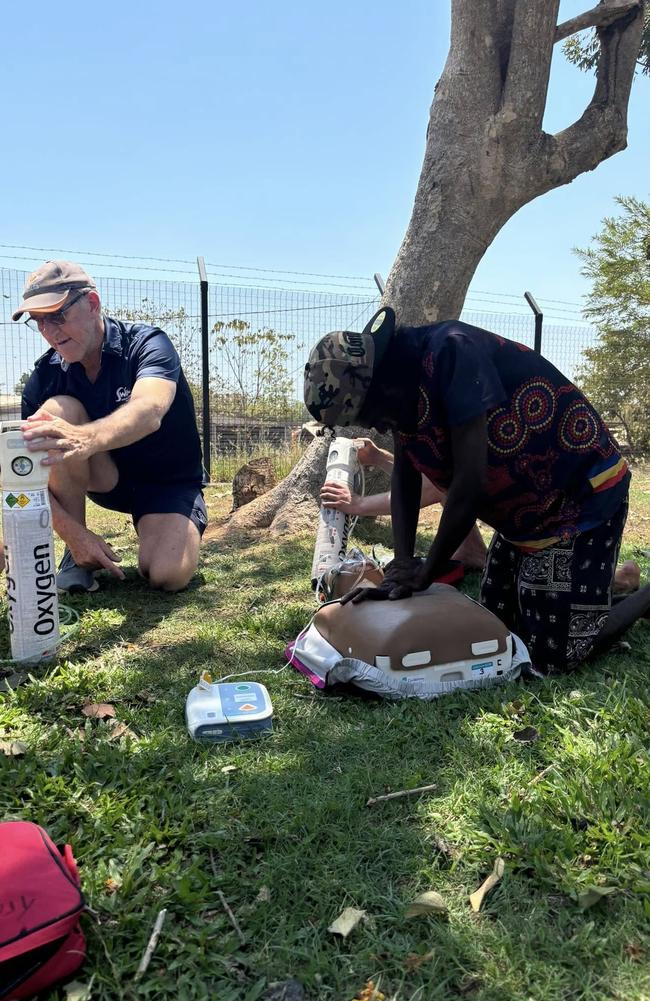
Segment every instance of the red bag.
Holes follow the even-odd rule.
[[[70,845],[66,845],[61,854],[44,829],[32,822],[0,822],[0,1000],[11,1001],[29,998],[70,977],[85,960],[85,940],[79,924],[79,918],[85,906],[76,865]]]

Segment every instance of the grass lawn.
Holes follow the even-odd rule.
[[[304,986],[306,999],[350,1001],[371,979],[387,999],[499,1001],[639,1001],[650,998],[650,626],[641,623],[628,635],[632,650],[608,656],[565,680],[446,697],[436,703],[390,703],[319,695],[292,668],[263,678],[275,707],[274,735],[256,742],[204,748],[190,742],[184,727],[184,699],[204,667],[218,677],[246,671],[282,669],[284,645],[303,627],[314,608],[308,580],[313,540],[207,540],[197,580],[177,597],[148,592],[135,573],[134,538],[127,518],[92,509],[92,526],[123,551],[126,583],[104,581],[101,592],[69,601],[81,614],[81,628],[55,664],[35,672],[31,682],[0,698],[0,736],[26,742],[24,758],[0,757],[0,818],[27,818],[45,826],[57,842],[71,841],[80,864],[84,890],[100,922],[84,918],[90,953],[78,979],[90,985],[93,1000],[248,1001],[264,997],[270,983],[296,977]],[[624,556],[650,544],[650,473],[636,473]],[[427,889],[441,893],[449,914],[405,919],[408,902]],[[133,977],[160,908],[168,908],[167,922],[148,971],[138,984]],[[131,732],[117,738],[108,722],[86,719],[80,710],[86,701],[110,703]],[[506,874],[475,915],[467,901],[501,856]],[[328,925],[348,906],[364,910],[367,916],[345,940],[328,932]],[[434,793],[365,807],[370,796],[436,782]],[[390,541],[386,524],[378,522],[357,529],[360,544]],[[230,505],[225,487],[209,491],[211,517],[217,523]],[[512,733],[533,726],[538,739],[522,744]],[[243,942],[225,912],[219,890],[237,918]],[[472,574],[466,586],[475,593],[479,578]]]

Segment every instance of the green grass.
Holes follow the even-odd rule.
[[[0,731],[29,745],[24,759],[0,758],[0,817],[30,819],[46,826],[57,842],[71,841],[80,864],[84,890],[101,923],[85,918],[90,956],[78,979],[91,984],[93,1000],[256,1001],[271,982],[294,976],[304,984],[308,999],[350,1001],[370,978],[389,999],[500,1001],[639,1001],[650,998],[650,772],[649,625],[639,624],[629,635],[632,651],[603,658],[565,680],[451,696],[430,705],[320,696],[292,669],[260,678],[271,692],[275,712],[274,735],[256,742],[208,748],[191,743],[184,728],[183,701],[204,666],[217,675],[282,668],[282,651],[314,611],[307,582],[313,539],[206,544],[199,573],[191,588],[175,597],[148,592],[135,574],[133,536],[126,517],[93,510],[93,525],[125,551],[126,583],[105,582],[100,593],[73,601],[83,624],[60,660],[9,695],[0,696]],[[82,717],[85,700],[110,702],[137,737],[111,741],[109,725]],[[448,904],[449,916],[405,920],[405,910],[416,893],[436,889]],[[132,980],[158,911],[165,906],[170,913],[148,972],[138,985]],[[476,916],[467,897],[491,870],[498,855],[506,861],[505,876]],[[326,930],[346,905],[364,909],[368,918],[344,941]],[[370,795],[436,782],[434,794],[365,807]],[[648,501],[640,484],[628,552],[642,541]],[[363,544],[390,542],[385,524],[375,523],[356,533]],[[602,901],[583,911],[578,897],[593,885],[614,888]],[[244,933],[242,945],[221,905],[217,891],[223,892]],[[522,726],[534,726],[540,737],[531,744],[511,739]],[[227,509],[227,498],[212,492],[213,508]]]

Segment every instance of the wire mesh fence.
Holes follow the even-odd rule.
[[[300,430],[308,415],[302,401],[303,368],[310,348],[324,333],[334,329],[361,329],[378,306],[379,296],[211,283],[208,290],[207,381],[204,385],[200,285],[196,282],[105,277],[96,279],[105,312],[120,319],[150,323],[166,331],[176,346],[195,401],[199,429],[209,447],[209,464],[212,481],[228,481],[244,462],[261,455],[271,456],[277,476],[285,475],[301,453]],[[27,273],[9,268],[0,268],[0,417],[6,419],[20,416],[20,388],[47,346],[42,337],[22,323],[11,322],[11,311],[20,300]],[[542,353],[569,377],[574,379],[582,363],[584,348],[595,344],[598,332],[588,326],[543,326]],[[464,320],[532,347],[534,342],[533,314],[467,311],[461,316]]]

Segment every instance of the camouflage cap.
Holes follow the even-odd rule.
[[[311,415],[319,422],[329,426],[346,426],[354,423],[361,410],[374,374],[387,348],[395,329],[395,313],[390,307],[384,307],[374,315],[361,333],[346,331],[334,331],[324,336],[312,350],[305,368],[304,381],[304,396],[305,404]]]

